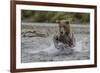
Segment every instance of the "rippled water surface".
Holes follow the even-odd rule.
[[[76,45],[73,49],[72,47],[73,50],[72,53],[68,54],[65,53],[69,50],[65,51],[60,51],[55,48],[54,44],[52,38],[53,40],[53,35],[55,35],[58,30],[58,28],[48,27],[50,28],[46,27],[44,28],[40,26],[38,27],[39,26],[29,29],[26,29],[28,28],[24,26],[22,30],[21,47],[21,62],[23,63],[36,62],[40,62],[55,61],[62,61],[77,60],[85,60],[90,58],[89,51],[90,53],[90,48],[89,43],[90,45],[89,38],[90,40],[89,36],[89,32],[85,30],[87,29],[85,28],[81,30],[83,31],[81,32],[78,31],[82,29],[74,28],[76,29],[72,31],[76,32],[75,33]],[[36,30],[35,28],[36,28],[38,29]],[[78,26],[73,26],[76,27]],[[41,31],[40,29],[41,27]]]

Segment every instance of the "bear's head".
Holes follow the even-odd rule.
[[[68,35],[70,32],[70,25],[69,21],[65,20],[58,20],[56,21],[59,25],[59,29],[60,35]]]

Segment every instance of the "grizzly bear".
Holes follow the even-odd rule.
[[[75,39],[74,34],[71,30],[70,26],[70,22],[66,20],[57,20],[56,22],[58,23],[59,27],[59,33],[55,35],[54,34],[53,40],[55,48],[59,49],[57,50],[65,51],[66,49],[69,50],[75,46]]]

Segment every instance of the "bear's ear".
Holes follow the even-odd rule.
[[[56,20],[56,23],[60,23],[60,20]]]

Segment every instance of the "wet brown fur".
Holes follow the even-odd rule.
[[[61,49],[61,47],[60,46],[62,46],[63,49],[63,47],[66,48],[75,46],[75,40],[73,32],[71,30],[69,21],[63,20],[58,21],[60,20],[55,21],[58,23],[59,27],[59,34],[54,36],[54,44],[57,49]],[[59,43],[62,43],[62,45],[61,45],[59,46]]]

